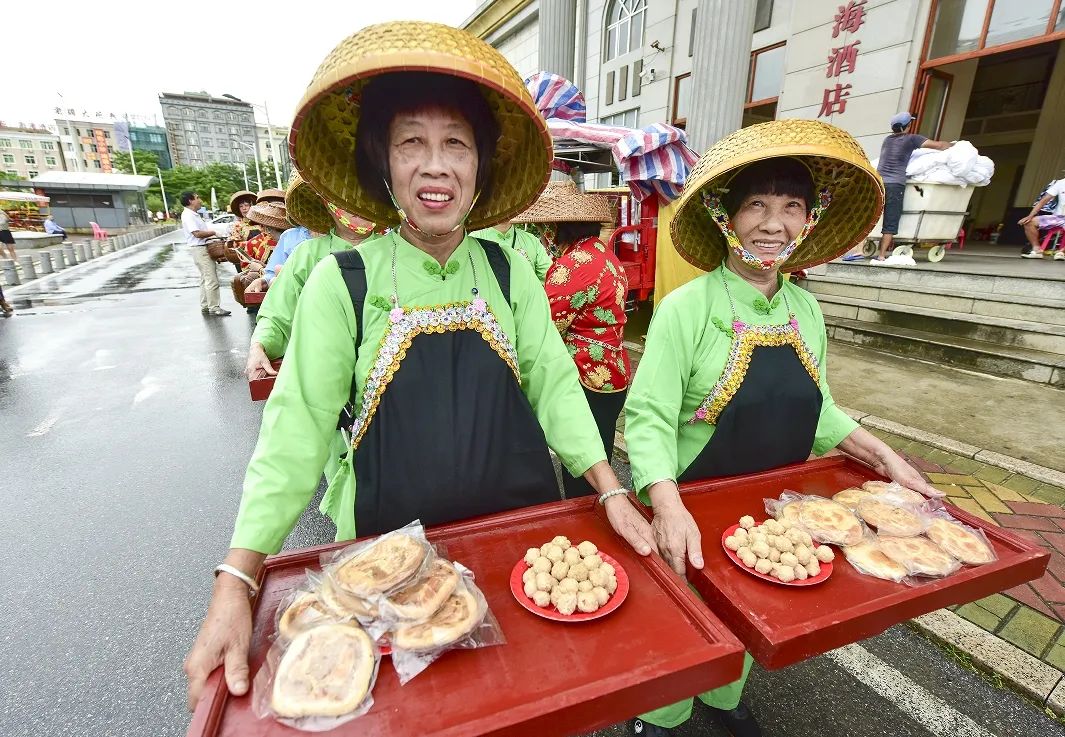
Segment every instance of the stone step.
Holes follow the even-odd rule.
[[[903,305],[832,295],[816,295],[824,314],[868,323],[898,327],[986,342],[990,344],[1016,346],[1065,356],[1065,325],[1050,324],[948,311],[912,305]]]
[[[973,273],[961,270],[965,266],[945,267],[940,263],[931,268],[923,263],[920,268],[900,267],[875,267],[863,262],[846,262],[836,261],[809,269],[811,276],[841,277],[866,284],[942,289],[989,294],[1024,296],[1051,299],[1065,299],[1065,264],[1055,262],[1046,264],[1045,274],[1037,277],[1006,274]]]
[[[870,323],[825,314],[826,331],[830,339],[907,357],[985,373],[1027,380],[1065,389],[1065,356],[1008,345],[996,345],[982,341],[881,324]]]
[[[886,303],[930,308],[965,314],[1004,318],[1065,326],[1065,286],[1060,299],[1044,298],[1028,295],[1006,295],[940,287],[873,284],[854,278],[810,275],[807,279],[796,282],[819,298],[823,295],[840,296]]]

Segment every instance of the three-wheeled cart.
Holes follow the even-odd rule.
[[[923,249],[929,262],[940,262],[945,256],[948,248],[964,246],[964,223],[974,188],[959,185],[925,182],[908,182],[905,190],[902,215],[894,239],[895,246],[891,255],[907,255],[912,257],[915,249]],[[871,256],[876,253],[882,233],[882,217],[862,249],[864,255]]]

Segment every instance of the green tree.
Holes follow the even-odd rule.
[[[158,164],[158,154],[150,151],[134,150],[132,154],[136,164],[137,174],[155,176]],[[133,173],[133,167],[130,158],[130,152],[122,152],[116,151],[111,158],[113,168],[124,173]]]

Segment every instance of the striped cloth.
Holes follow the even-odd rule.
[[[685,132],[673,126],[657,123],[637,129],[586,122],[586,109],[583,96],[574,84],[559,75],[539,72],[526,79],[526,85],[538,108],[547,120],[549,131],[554,140],[569,140],[610,150],[622,179],[629,187],[635,199],[640,201],[657,192],[665,203],[678,198],[688,173],[698,160],[698,155],[687,146]]]

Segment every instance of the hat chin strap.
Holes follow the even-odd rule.
[[[437,234],[425,231],[418,227],[407,215],[396,199],[387,181],[383,179],[384,184],[394,207],[402,220],[413,230],[424,237],[436,239],[445,238],[449,236],[464,226],[472,210],[476,205],[480,195],[479,190],[475,195],[467,212],[454,227],[443,233]]]
[[[733,229],[730,218],[718,194],[704,194],[703,199],[704,205],[710,213],[712,219],[725,237],[731,251],[748,267],[764,271],[773,270],[788,259],[811,233],[832,201],[831,191],[826,188],[821,191],[818,197],[818,203],[811,209],[806,221],[799,233],[775,258],[767,260],[760,259],[745,248]]]

